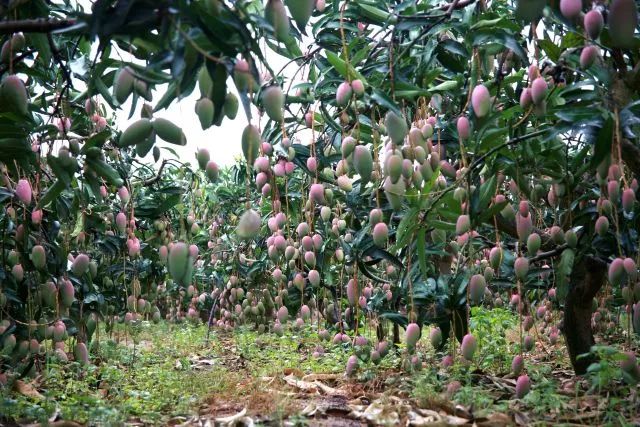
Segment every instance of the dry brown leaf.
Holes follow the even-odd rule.
[[[35,399],[42,399],[45,397],[37,391],[30,383],[26,383],[21,380],[15,380],[14,387],[17,392],[27,397]]]
[[[312,382],[318,380],[325,381],[330,380],[334,380],[338,379],[342,377],[342,374],[329,374],[315,373],[311,373],[313,374],[309,374],[302,377],[302,380]]]

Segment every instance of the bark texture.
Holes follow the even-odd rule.
[[[591,325],[591,319],[593,308],[592,301],[604,283],[607,267],[606,263],[596,258],[590,257],[584,257],[575,265],[571,276],[570,285],[565,305],[562,332],[564,336],[572,365],[576,374],[581,375],[585,373],[590,364],[596,361],[594,356],[578,357],[589,352],[595,342]]]

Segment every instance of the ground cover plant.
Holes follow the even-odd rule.
[[[640,283],[638,279],[639,72],[638,14],[636,1],[433,1],[325,0],[203,1],[98,0],[89,5],[72,1],[12,3],[0,6],[0,180],[1,263],[0,268],[0,378],[4,423],[143,423],[294,423],[466,423],[509,424],[554,423],[621,424],[638,422]],[[249,124],[231,141],[192,141],[178,116],[167,120],[162,111],[195,93],[193,112],[204,130],[243,118]],[[219,165],[215,155],[232,143],[241,145],[243,157],[232,165]],[[179,158],[173,147],[194,146],[195,162]],[[272,68],[274,56],[288,59],[281,69]],[[123,115],[132,121],[120,130],[116,124]]]

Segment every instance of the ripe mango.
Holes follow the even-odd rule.
[[[602,15],[600,11],[596,9],[592,9],[584,15],[583,23],[586,31],[590,38],[594,40],[598,38],[602,29],[604,25],[604,20]]]
[[[516,397],[520,399],[527,395],[529,393],[531,385],[528,375],[524,374],[519,376],[516,382],[516,387],[515,389],[516,393]]]
[[[349,102],[352,96],[353,92],[351,85],[348,81],[343,81],[338,87],[336,91],[336,104],[341,107],[346,106]]]
[[[211,160],[211,161],[207,162],[206,168],[205,169],[207,176],[212,183],[218,182],[217,181],[219,177],[219,170],[218,166],[216,162]]]
[[[418,324],[414,323],[409,323],[406,328],[405,339],[407,346],[411,347],[415,347],[420,338],[421,332],[421,328]]]
[[[205,148],[200,148],[196,153],[196,157],[199,167],[201,170],[205,170],[208,163],[210,159],[210,155],[209,151]]]
[[[374,225],[373,231],[373,241],[376,246],[383,247],[387,245],[389,235],[389,231],[387,225],[383,222],[379,222]]]
[[[23,204],[27,205],[31,205],[32,195],[32,189],[30,184],[28,180],[24,179],[20,179],[17,184],[15,189],[15,193],[18,198]]]
[[[89,257],[85,254],[81,253],[76,256],[72,264],[71,269],[75,276],[80,277],[84,275],[88,270],[90,261]]]
[[[524,257],[518,257],[514,262],[514,269],[516,278],[522,281],[526,280],[529,269],[529,262],[528,258]]]
[[[239,220],[236,230],[237,235],[242,239],[251,239],[256,236],[260,229],[261,224],[261,220],[260,216],[256,211],[252,209],[247,209],[242,215]]]
[[[471,361],[473,358],[478,346],[476,338],[470,334],[466,334],[463,338],[461,345],[461,353],[465,359]]]
[[[490,112],[491,103],[490,94],[488,90],[485,86],[481,84],[475,87],[472,92],[471,99],[472,107],[476,116],[480,118],[485,116]]]

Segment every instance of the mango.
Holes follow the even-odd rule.
[[[418,324],[414,323],[409,323],[406,328],[405,339],[407,346],[411,347],[415,347],[420,338],[421,332],[421,328]]]
[[[560,0],[559,5],[560,11],[563,16],[569,20],[573,20],[575,18],[580,14],[582,6],[582,0]]]
[[[229,119],[233,120],[236,118],[239,106],[239,102],[237,97],[232,92],[228,92],[225,97],[223,108],[224,113]]]
[[[82,365],[87,365],[89,362],[88,350],[85,343],[81,342],[78,342],[75,347],[74,350],[74,354],[75,360],[81,364]]]
[[[599,55],[599,50],[597,46],[593,45],[588,45],[583,48],[581,52],[579,62],[580,62],[580,66],[584,69],[588,68],[595,62]]]
[[[16,282],[21,283],[24,278],[24,270],[21,264],[17,264],[12,267],[12,268],[11,272],[13,277]]]
[[[157,118],[153,120],[152,124],[157,136],[163,140],[170,143],[178,145],[186,145],[186,137],[183,132],[182,129],[170,121],[166,119],[162,118]]]
[[[213,86],[213,82],[209,73],[206,66],[202,66],[198,74],[198,84],[201,95],[201,98],[211,98]]]
[[[284,42],[290,37],[289,33],[290,29],[289,19],[286,12],[284,4],[281,0],[268,0],[265,9],[265,18],[269,24],[273,27],[275,38],[279,41]]]
[[[541,105],[545,101],[548,91],[548,86],[546,80],[542,77],[538,77],[532,82],[531,89],[531,95],[533,103],[537,105]]]
[[[273,85],[263,89],[261,96],[262,104],[268,117],[278,123],[282,122],[284,118],[283,114],[284,110],[285,97],[280,85]]]
[[[470,137],[471,129],[469,120],[466,116],[463,116],[459,117],[456,124],[459,137],[462,140],[466,140]]]
[[[375,245],[379,247],[385,247],[388,241],[389,233],[387,225],[383,222],[378,222],[373,229],[373,240]]]
[[[85,254],[81,253],[76,256],[73,262],[71,267],[71,271],[78,277],[83,276],[88,270],[90,261],[89,257]]]
[[[481,84],[475,87],[472,92],[471,99],[472,107],[476,116],[480,118],[484,117],[488,114],[490,110],[491,104],[490,94],[488,90],[485,86]]]
[[[336,104],[341,107],[346,106],[349,102],[352,96],[353,92],[351,85],[348,81],[343,81],[338,87],[336,91]]]
[[[348,359],[345,372],[347,376],[353,376],[357,370],[358,368],[358,360],[356,356],[355,355],[351,355]]]
[[[309,199],[319,204],[324,204],[325,202],[325,196],[324,189],[323,185],[319,183],[316,183],[311,185],[309,193]]]
[[[62,305],[67,308],[71,307],[75,299],[75,290],[73,284],[68,280],[63,279],[59,283],[59,299]]]
[[[168,258],[168,269],[173,280],[179,284],[184,284],[184,279],[187,273],[188,265],[190,261],[189,258],[189,250],[187,245],[183,242],[176,242],[170,247]]]
[[[392,111],[388,111],[385,117],[385,125],[388,135],[391,140],[393,144],[399,144],[403,142],[408,132],[408,126],[404,117],[399,116]]]
[[[123,104],[131,94],[133,92],[134,84],[135,77],[132,69],[129,66],[122,68],[116,74],[114,79],[113,94],[115,98],[119,104]]]
[[[511,370],[514,375],[520,375],[524,367],[524,360],[522,356],[521,355],[517,355],[513,358],[511,366]]]
[[[31,259],[36,269],[41,270],[45,269],[46,265],[46,253],[44,247],[41,245],[36,245],[32,247],[31,255]]]
[[[533,230],[533,224],[531,215],[524,217],[519,214],[516,217],[516,230],[520,241],[522,242],[526,241]]]
[[[518,257],[514,262],[514,271],[517,279],[524,281],[526,280],[529,269],[529,262],[528,258],[524,257]]]
[[[371,180],[371,176],[373,171],[373,160],[371,152],[367,147],[361,145],[355,146],[354,152],[353,161],[356,172],[360,175],[362,184],[365,184]]]
[[[155,132],[153,130],[148,137],[142,141],[136,144],[136,154],[140,157],[145,157],[149,152],[153,148],[155,148],[156,136]]]
[[[395,183],[392,182],[391,177],[387,177],[384,182],[383,187],[385,195],[391,206],[394,210],[400,210],[402,206],[402,202],[404,198],[406,192],[406,188],[405,184],[403,180],[399,180]]]
[[[604,20],[602,15],[600,11],[596,9],[592,9],[584,15],[583,23],[586,31],[590,38],[594,40],[598,38],[604,26]]]
[[[478,346],[476,338],[470,334],[466,334],[463,338],[461,345],[461,353],[465,359],[471,361],[473,358]]]
[[[390,178],[393,183],[397,182],[402,174],[403,168],[403,161],[402,157],[396,154],[392,154],[386,158],[385,163],[385,169],[386,175]]]
[[[248,165],[253,165],[258,155],[261,138],[260,132],[258,130],[254,125],[248,124],[243,131],[241,141],[242,149],[244,156],[246,160]]]
[[[22,203],[26,205],[30,205],[32,200],[32,189],[30,184],[28,180],[24,179],[20,179],[17,184],[15,188],[15,193],[18,198]]]
[[[219,177],[219,169],[217,163],[214,161],[208,161],[205,169],[208,179],[213,183],[217,182],[217,181]]]
[[[601,236],[605,236],[608,232],[610,223],[607,217],[603,215],[600,215],[596,221],[595,226],[595,230],[597,234]]]
[[[195,111],[201,124],[201,128],[204,130],[208,129],[213,124],[215,108],[213,102],[208,98],[202,98],[195,102]]]
[[[486,282],[484,276],[479,274],[475,274],[470,278],[469,285],[469,297],[472,302],[477,304],[482,300],[486,287]]]
[[[459,236],[464,234],[470,231],[471,227],[471,223],[470,220],[469,215],[460,215],[457,220],[456,223],[456,234]]]
[[[287,307],[283,305],[278,309],[277,314],[277,318],[280,323],[281,324],[285,323],[288,321],[289,315]]]
[[[516,382],[516,386],[515,390],[517,398],[521,399],[529,393],[531,385],[529,377],[525,374],[519,376]]]
[[[261,219],[259,214],[255,210],[251,209],[247,209],[242,215],[239,220],[238,225],[236,229],[238,236],[242,239],[251,239],[256,236],[260,229],[261,223]]]
[[[205,148],[200,148],[196,153],[196,157],[199,167],[201,170],[205,170],[207,165],[210,160],[210,155],[209,151]]]
[[[625,277],[624,260],[621,258],[615,258],[611,263],[608,268],[608,277],[609,281],[613,286],[617,286],[621,285]]]
[[[570,248],[574,248],[577,246],[578,242],[578,237],[575,231],[573,230],[568,230],[565,234],[565,240],[567,244]]]
[[[126,147],[138,144],[149,138],[153,130],[152,122],[148,119],[144,118],[139,120],[138,120],[127,127],[127,128],[121,135],[118,141],[118,147]]]
[[[429,337],[430,342],[434,349],[438,349],[442,343],[443,338],[441,330],[439,327],[435,327],[430,330]]]
[[[633,189],[629,188],[628,188],[623,191],[622,198],[622,206],[625,213],[631,213],[633,210],[636,199],[635,193]]]
[[[28,94],[24,83],[17,75],[9,75],[4,79],[0,85],[0,101],[3,105],[0,105],[0,110],[13,111],[23,115],[28,115]]]

